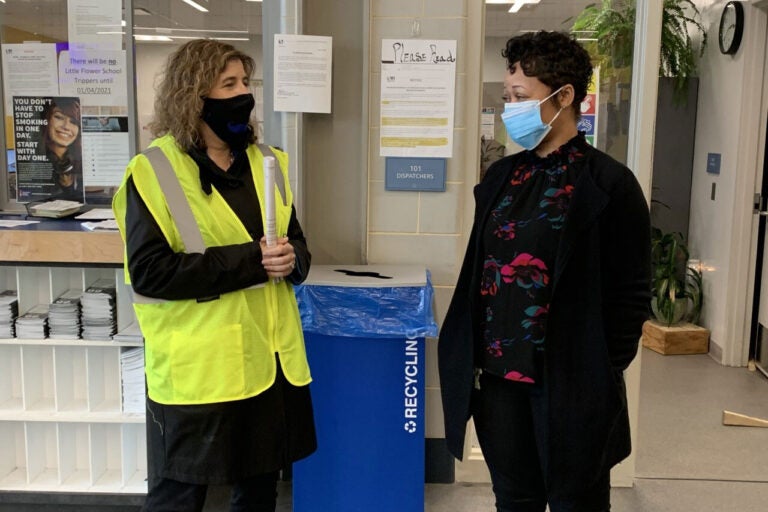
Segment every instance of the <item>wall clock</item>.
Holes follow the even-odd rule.
[[[741,2],[737,1],[729,1],[725,6],[721,15],[719,29],[719,45],[721,53],[731,55],[735,54],[740,45],[743,33],[744,23],[744,11]]]

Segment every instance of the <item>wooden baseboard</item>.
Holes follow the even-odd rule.
[[[661,354],[667,355],[678,354],[704,354],[708,352],[709,338],[709,330],[693,324],[685,323],[669,326],[663,325],[653,320],[649,320],[644,323],[642,331],[642,342],[644,346]]]

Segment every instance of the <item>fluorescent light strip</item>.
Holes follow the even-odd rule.
[[[208,37],[207,39],[213,39],[221,41],[249,41],[249,38],[225,37]],[[174,40],[186,40],[201,39],[201,37],[185,36],[167,36]],[[254,1],[252,0],[246,0],[249,1]]]
[[[539,0],[514,0],[513,6],[509,9],[508,13],[517,13],[524,5],[529,4],[537,4],[541,1]]]
[[[165,42],[170,42],[174,41],[169,37],[167,36],[153,35],[143,35],[137,34],[133,37],[138,41],[142,41]]]
[[[204,7],[198,4],[192,0],[181,0],[185,3],[198,10],[199,11],[204,12],[208,12],[208,10]]]
[[[214,33],[225,33],[246,34],[250,33],[246,30],[226,30],[204,29],[188,29],[176,28],[154,27],[145,27],[137,26],[133,29],[141,30],[145,30],[175,32],[191,32]]]

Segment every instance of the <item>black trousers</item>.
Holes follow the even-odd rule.
[[[546,383],[531,384],[515,382],[484,373],[480,377],[480,389],[475,389],[473,397],[473,416],[479,443],[490,472],[496,503],[497,512],[544,512],[548,503],[551,512],[604,512],[610,510],[610,472],[599,476],[597,484],[575,496],[553,499],[548,498],[548,484],[546,480],[548,455],[547,436],[547,418],[550,413],[546,397]]]
[[[149,491],[141,512],[199,512],[203,510],[208,489],[207,485],[185,483],[169,479],[159,479]],[[278,471],[255,477],[233,484],[230,505],[230,512],[274,512],[276,507]]]

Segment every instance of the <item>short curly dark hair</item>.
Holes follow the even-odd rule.
[[[507,60],[507,68],[512,71],[517,62],[525,75],[536,78],[554,91],[564,85],[571,84],[575,92],[574,101],[576,117],[580,116],[579,106],[586,96],[592,77],[593,68],[589,54],[573,36],[564,32],[550,31],[540,31],[521,34],[508,40],[502,54]]]

